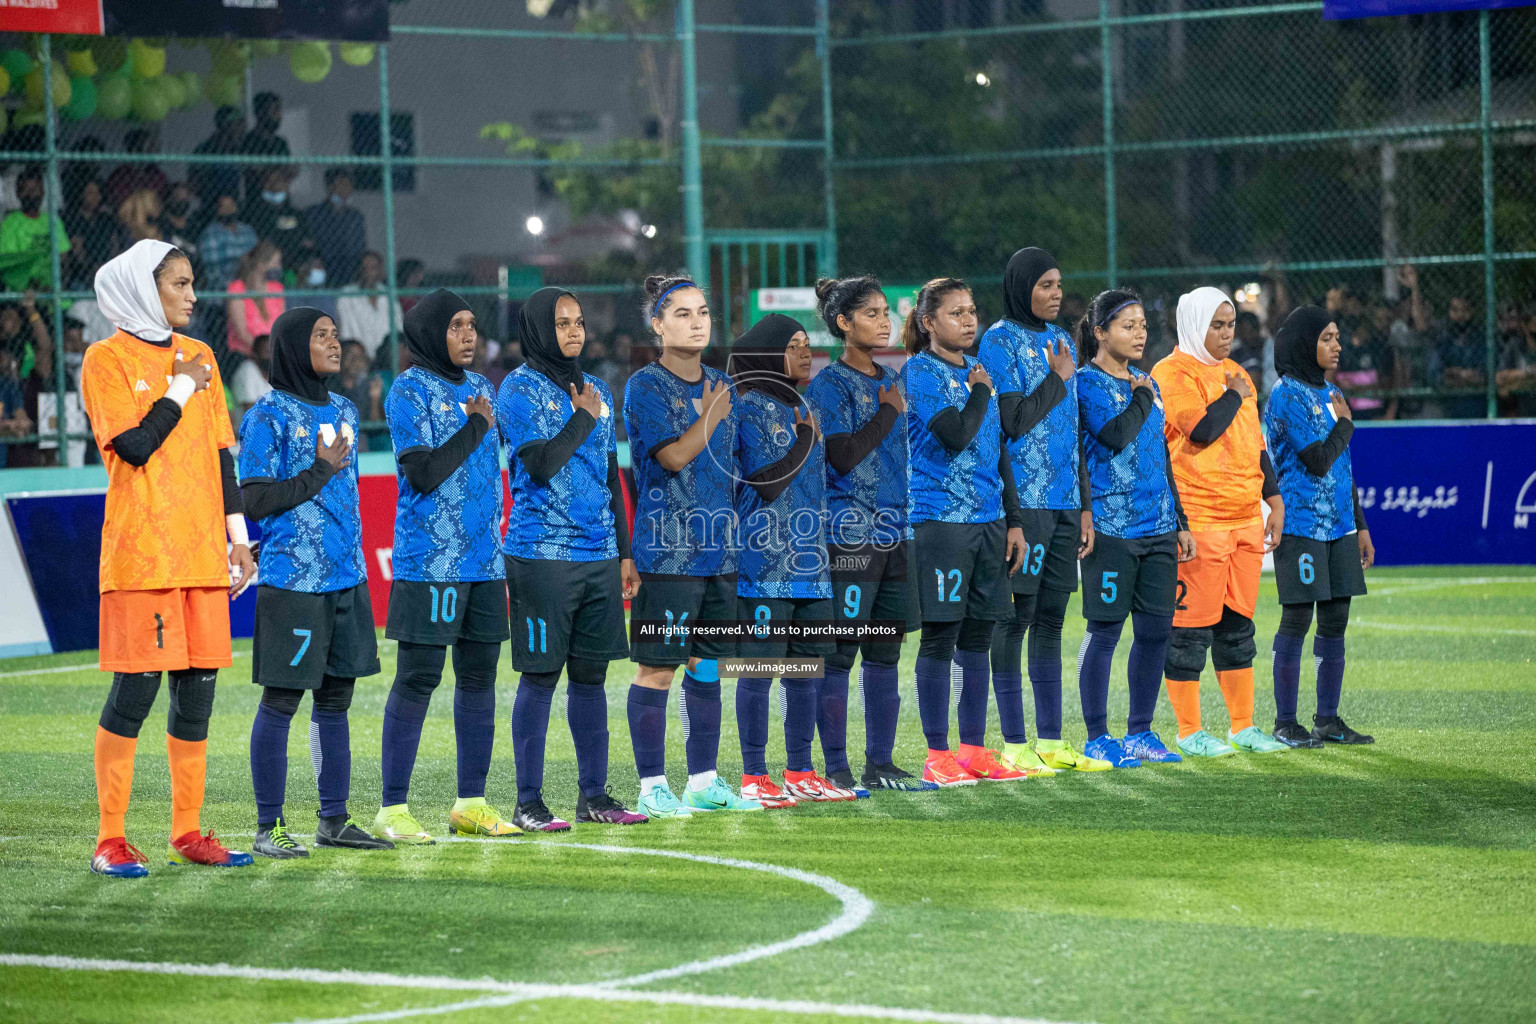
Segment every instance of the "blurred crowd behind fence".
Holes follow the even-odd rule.
[[[0,34],[0,64],[11,81],[0,166],[0,465],[52,465],[62,447],[95,457],[76,391],[83,348],[111,332],[91,298],[98,265],[138,238],[165,238],[194,256],[201,302],[192,332],[216,347],[236,418],[266,388],[265,328],[286,304],[318,304],[335,314],[349,345],[336,382],[374,426],[366,444],[387,449],[381,401],[409,354],[397,341],[403,309],[438,285],[456,288],[475,304],[485,338],[478,365],[497,380],[517,365],[517,303],[541,283],[566,284],[582,297],[589,324],[587,363],[620,393],[627,373],[652,357],[638,286],[647,273],[686,267],[707,278],[717,322],[713,362],[754,313],[750,289],[807,287],[819,274],[876,273],[890,286],[958,275],[973,283],[985,323],[1000,315],[1001,266],[1016,247],[1041,244],[1059,257],[1069,293],[1064,319],[1103,285],[1133,285],[1146,297],[1152,332],[1146,363],[1172,350],[1176,296],[1196,284],[1220,284],[1240,300],[1238,360],[1272,384],[1271,332],[1295,304],[1325,302],[1339,317],[1345,348],[1339,376],[1363,418],[1536,416],[1536,8],[1325,22],[1320,3],[1231,4],[1213,0],[590,0],[579,3],[407,0],[392,5],[391,43],[318,54],[313,44],[182,40],[155,51],[164,43]]]

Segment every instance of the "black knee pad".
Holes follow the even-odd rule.
[[[855,642],[838,642],[833,652],[826,656],[825,663],[827,668],[840,670],[844,672],[851,671],[860,648],[859,644]]]
[[[321,686],[312,693],[312,705],[315,712],[344,713],[348,711],[353,698],[355,683],[354,679],[331,676],[327,674],[323,676]]]
[[[1174,627],[1165,660],[1165,676],[1169,679],[1179,681],[1198,681],[1205,667],[1208,649],[1213,645],[1212,629],[1206,628]]]
[[[608,662],[603,661],[596,661],[572,656],[568,658],[566,670],[568,682],[575,685],[602,686],[605,682]]]
[[[1230,608],[1224,608],[1222,620],[1213,628],[1212,661],[1217,672],[1251,667],[1257,652],[1255,637],[1255,626],[1254,621]]]
[[[958,649],[969,652],[986,652],[990,650],[996,622],[966,618],[962,622],[956,645]]]
[[[170,673],[168,686],[170,701],[167,730],[170,735],[183,741],[196,742],[206,741],[213,703],[217,671],[208,669],[190,669],[183,671]]]
[[[428,704],[436,687],[440,684],[447,651],[446,646],[426,645],[402,641],[398,644],[397,661],[397,672],[392,688],[401,698],[413,703]]]
[[[161,674],[157,672],[142,673],[115,673],[108,696],[99,719],[100,727],[113,734],[129,738],[136,738],[144,721],[152,707],[160,685]]]
[[[1278,630],[1279,635],[1300,639],[1305,637],[1311,625],[1313,614],[1313,604],[1309,603],[1283,604],[1280,624]]]
[[[922,626],[918,653],[919,657],[949,662],[960,636],[961,622],[924,622]]]
[[[865,641],[861,647],[862,656],[865,663],[892,666],[896,665],[900,660],[902,645],[900,641]]]
[[[292,718],[301,703],[305,691],[300,689],[266,686],[263,690],[260,701],[261,707],[285,718]]]
[[[494,689],[498,662],[501,648],[501,644],[467,641],[462,640],[454,645],[452,656],[457,688],[466,691],[482,691]]]
[[[1317,603],[1317,635],[1324,638],[1341,639],[1345,636],[1349,615],[1351,598],[1343,597]]]

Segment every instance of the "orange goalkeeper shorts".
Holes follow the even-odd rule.
[[[184,670],[190,668],[220,668],[232,665],[229,591],[225,587],[111,591],[101,594],[99,624],[99,664],[102,671],[133,673]]]
[[[1251,619],[1255,612],[1264,550],[1263,523],[1256,522],[1236,529],[1193,533],[1197,549],[1196,559],[1178,566],[1177,600],[1174,621],[1176,627],[1206,628],[1221,620],[1223,606],[1229,607]]]

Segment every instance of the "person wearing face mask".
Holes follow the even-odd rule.
[[[328,267],[324,259],[317,253],[311,253],[297,269],[297,288],[315,290],[325,288],[330,278]],[[307,302],[314,308],[320,309],[338,323],[340,322],[336,309],[337,298],[333,293],[309,296]]]
[[[326,381],[340,370],[341,346],[333,319],[314,307],[297,307],[279,316],[273,326],[271,389],[241,421],[239,467],[246,514],[259,522],[262,530],[251,680],[263,688],[250,736],[250,763],[257,808],[256,854],[283,860],[309,855],[289,832],[283,811],[288,765],[289,725],[306,690],[313,696],[310,735],[320,801],[316,845],[368,850],[393,848],[393,844],[368,834],[347,815],[351,759],[348,718],[355,680],[380,672],[362,543],[356,448],[360,416],[351,401],[327,391]]]
[[[242,219],[251,225],[262,239],[271,241],[281,250],[285,267],[296,268],[315,250],[312,231],[303,212],[292,203],[289,188],[293,175],[288,167],[275,166],[265,169],[260,190],[249,195],[241,214]]]
[[[260,156],[288,156],[292,152],[286,138],[278,134],[282,119],[282,100],[276,93],[264,91],[255,95],[252,100],[253,127],[243,136],[239,151],[245,154]],[[277,168],[283,170],[285,179],[290,176],[288,168],[281,165],[257,164],[245,170],[245,190],[248,197],[253,196],[264,188],[263,181],[267,180],[268,168]]]
[[[8,291],[22,292],[31,287],[50,288],[52,283],[51,264],[48,233],[50,218],[44,216],[44,172],[39,165],[29,165],[17,176],[16,189],[21,208],[7,213],[0,223],[0,279]],[[71,244],[62,219],[56,215],[51,219],[59,254],[70,252]]]
[[[366,227],[362,213],[349,205],[353,190],[352,172],[344,167],[332,167],[325,172],[326,199],[308,208],[306,214],[309,226],[332,280],[336,282],[350,282],[355,278],[366,248]]]
[[[1272,651],[1276,715],[1274,738],[1292,747],[1315,748],[1327,743],[1368,744],[1375,740],[1348,727],[1338,714],[1345,664],[1345,634],[1352,597],[1366,594],[1364,571],[1373,564],[1375,552],[1354,485],[1349,444],[1354,428],[1351,410],[1340,389],[1325,379],[1325,373],[1337,367],[1341,350],[1338,327],[1330,313],[1313,305],[1293,310],[1275,336],[1276,368],[1280,375],[1263,414],[1267,438],[1286,512],[1283,535],[1274,552],[1276,582],[1282,614]],[[1317,625],[1314,643],[1317,701],[1312,730],[1297,724],[1297,705],[1303,644],[1316,608]]]
[[[1198,551],[1181,504],[1164,434],[1164,405],[1156,381],[1130,364],[1144,357],[1147,334],[1145,309],[1137,295],[1126,289],[1112,289],[1096,295],[1077,327],[1079,412],[1088,498],[1094,512],[1095,544],[1082,560],[1083,613],[1088,625],[1079,658],[1080,701],[1089,739],[1083,751],[1117,769],[1138,767],[1142,762],[1181,762],[1181,755],[1168,750],[1152,727],[1177,603],[1178,563],[1192,560]],[[1124,739],[1116,739],[1107,729],[1107,705],[1112,659],[1127,617],[1132,619],[1134,636],[1129,655],[1130,714]]]
[[[440,288],[414,307],[404,325],[413,364],[393,381],[384,406],[395,454],[398,492],[386,637],[398,641],[397,671],[385,709],[382,740],[383,799],[370,831],[397,844],[432,844],[433,838],[410,813],[407,798],[423,724],[451,645],[455,675],[453,713],[457,755],[457,798],[448,816],[448,826],[456,835],[505,836],[520,832],[484,798],[495,736],[495,684],[500,645],[508,638],[507,595],[499,539],[503,492],[491,388],[485,377],[468,370],[478,339],[475,316],[461,296]]]
[[[262,239],[240,259],[236,278],[225,287],[230,296],[225,302],[227,322],[227,344],[230,351],[250,357],[255,337],[269,333],[276,319],[286,308],[282,278],[282,254],[272,242]]]
[[[607,792],[608,734],[605,683],[609,661],[628,656],[623,603],[641,587],[630,550],[629,531],[617,462],[613,398],[601,380],[583,372],[578,358],[587,337],[581,308],[574,294],[557,288],[542,288],[529,297],[520,311],[519,339],[529,362],[502,382],[496,401],[497,422],[510,454],[513,507],[503,546],[511,606],[513,667],[521,674],[511,722],[517,765],[518,805],[513,822],[525,831],[564,831],[570,824],[550,812],[542,797],[545,740],[554,690],[563,669],[567,677],[567,718],[576,752],[578,781],[577,822],[635,825],[650,818],[629,810]],[[640,734],[635,736],[637,763],[642,763]]]
[[[214,216],[200,235],[199,242],[207,288],[216,291],[224,290],[237,275],[241,258],[257,245],[259,238],[254,228],[240,219],[238,204],[233,193],[222,193],[213,200]]]
[[[1284,528],[1284,505],[1261,433],[1254,384],[1249,372],[1231,358],[1237,319],[1235,303],[1219,289],[1203,286],[1179,298],[1176,318],[1178,349],[1157,363],[1152,372],[1165,404],[1165,431],[1173,472],[1197,547],[1197,558],[1181,564],[1172,636],[1165,663],[1166,690],[1176,718],[1179,751],[1189,756],[1220,757],[1237,752],[1274,753],[1286,748],[1253,724],[1254,617],[1263,556],[1278,544]],[[1202,729],[1199,687],[1209,649],[1230,718],[1226,742]],[[1270,507],[1267,524],[1261,513],[1261,501]]]
[[[162,239],[176,246],[188,255],[197,274],[201,269],[198,239],[192,228],[192,217],[194,210],[194,203],[191,192],[185,184],[177,183],[171,189],[163,204],[158,223]]]

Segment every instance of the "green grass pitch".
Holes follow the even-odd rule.
[[[170,800],[158,701],[140,744],[128,837],[152,857],[147,880],[111,881],[87,873],[96,822],[91,746],[106,680],[84,653],[0,663],[0,1020],[137,1022],[350,1020],[763,1022],[780,1020],[1033,1018],[1067,1022],[1536,1020],[1536,567],[1374,570],[1371,596],[1355,602],[1343,713],[1378,744],[1043,779],[927,794],[879,794],[864,802],[630,827],[579,826],[564,838],[451,844],[370,854],[317,850],[310,860],[233,870],[167,867],[164,855]],[[204,822],[246,849],[254,823],[246,741],[256,701],[246,643],[218,689]],[[454,792],[451,703],[446,680],[426,723],[411,808],[440,835]],[[369,819],[378,805],[379,726],[395,651],[383,643],[384,673],[359,685],[352,715],[354,816]],[[615,663],[609,677],[612,790],[631,803],[637,790],[623,711],[631,664]],[[271,976],[224,970],[205,975],[43,968],[16,955],[275,969]],[[488,797],[510,814],[515,780],[507,724],[516,680],[504,655],[498,687],[499,738]],[[316,804],[303,710],[290,737],[289,819],[309,832]],[[551,723],[547,800],[556,811],[573,811],[575,768],[559,701]],[[575,842],[732,858],[813,873],[848,887],[840,900],[806,879],[722,864],[573,848]],[[769,957],[643,984],[625,979],[812,933],[832,921],[837,927]],[[1268,579],[1260,599],[1257,721],[1272,721],[1268,648],[1279,611]],[[907,643],[898,762],[913,768],[922,760]],[[1082,630],[1074,600],[1066,640],[1066,736],[1083,741],[1071,663]],[[1208,727],[1226,728],[1226,714],[1209,669],[1203,704]],[[674,695],[668,753],[675,785],[685,770]],[[721,767],[739,770],[729,685]],[[1122,728],[1126,709],[1123,641],[1109,711]],[[861,712],[854,696],[849,742],[856,770],[862,761]],[[769,765],[782,768],[782,740],[775,723]],[[1172,715],[1164,701],[1155,726],[1171,741]],[[1310,670],[1303,676],[1302,717],[1312,710]]]

